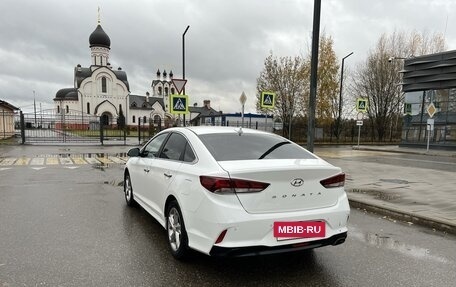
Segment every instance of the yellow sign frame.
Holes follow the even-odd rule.
[[[363,112],[363,113],[367,112],[368,106],[368,99],[362,98],[358,98],[356,101],[356,110],[359,112]],[[364,107],[361,106],[361,103],[364,103]]]
[[[262,108],[273,109],[275,106],[276,93],[272,92],[268,92],[266,91],[261,93],[260,102],[260,107]],[[272,97],[272,102],[270,103],[266,103],[265,105],[266,96],[268,95]]]
[[[170,96],[170,113],[175,115],[186,114],[189,112],[188,109],[188,105],[189,101],[188,99],[188,95],[172,94]],[[176,109],[174,108],[178,105],[179,105],[179,99],[180,101],[180,105],[184,106],[182,107],[184,108]],[[183,99],[183,103],[182,101]]]

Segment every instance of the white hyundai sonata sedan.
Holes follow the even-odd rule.
[[[124,173],[124,189],[126,201],[129,206],[138,204],[154,217],[167,231],[169,244],[172,255],[179,259],[187,255],[190,248],[212,256],[244,256],[296,251],[343,243],[347,236],[347,226],[350,209],[344,186],[345,177],[340,168],[335,167],[298,145],[278,135],[255,130],[230,127],[183,127],[167,129],[157,134],[141,148],[131,149]]]

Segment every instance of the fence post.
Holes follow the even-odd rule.
[[[20,121],[21,137],[21,143],[24,144],[25,142],[25,123],[24,116],[22,111],[20,111]]]
[[[103,128],[104,130],[104,125],[102,115],[99,119],[100,127],[100,139],[101,145],[103,145],[104,137],[104,133]]]
[[[141,143],[141,119],[142,118],[138,117],[138,140],[140,146]]]
[[[6,125],[5,114],[5,110],[2,110],[2,115],[3,131],[3,138],[6,138]]]
[[[123,135],[124,143],[124,147],[126,144],[126,137],[127,129],[126,125],[123,129]]]

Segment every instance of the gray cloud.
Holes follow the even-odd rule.
[[[21,107],[33,105],[33,89],[38,101],[50,106],[58,89],[73,86],[73,70],[75,65],[90,66],[89,36],[96,27],[97,19],[97,6],[101,7],[102,26],[111,39],[110,61],[114,68],[121,66],[127,73],[132,93],[144,94],[148,90],[157,70],[173,70],[176,79],[182,77],[182,34],[187,25],[191,26],[186,36],[186,75],[189,80],[186,89],[192,101],[201,104],[204,99],[210,99],[215,108],[228,112],[240,111],[238,98],[243,90],[248,96],[247,111],[255,111],[255,90],[256,80],[270,51],[279,56],[304,55],[308,53],[312,26],[313,0],[283,0],[279,1],[245,0],[225,1],[221,0],[119,1],[108,0],[52,1],[1,0],[0,8],[0,98]],[[455,19],[448,13],[456,8],[454,1],[403,1],[323,0],[322,5],[321,30],[334,38],[336,53],[340,58],[353,51],[354,55],[346,63],[348,69],[363,59],[382,33],[390,33],[396,29],[445,32],[449,49],[456,45]]]

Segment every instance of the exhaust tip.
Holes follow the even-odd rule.
[[[334,241],[333,246],[339,245],[345,242],[345,238],[339,238]]]

